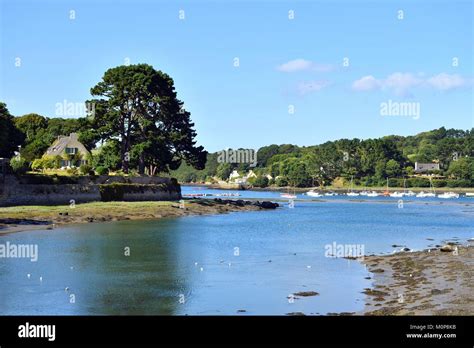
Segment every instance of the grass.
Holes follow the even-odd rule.
[[[69,215],[74,216],[118,215],[129,214],[133,215],[138,214],[148,214],[155,213],[159,210],[175,209],[171,207],[177,203],[169,201],[147,201],[145,202],[97,202],[77,204],[73,207],[69,205],[49,206],[20,206],[0,208],[0,218],[39,218],[46,219],[56,217],[61,213],[68,212]]]

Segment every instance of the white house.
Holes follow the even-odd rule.
[[[231,174],[229,176],[229,180],[231,181],[236,179],[240,177],[240,175],[237,170],[233,170]]]

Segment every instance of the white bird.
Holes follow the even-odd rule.
[[[196,261],[194,265],[197,266],[198,264]]]
[[[74,268],[75,267],[71,266],[70,269],[73,270]]]
[[[27,278],[30,279],[31,275],[29,274],[27,274]]]
[[[200,269],[201,273],[204,269],[202,266]]]
[[[65,287],[65,290],[66,292],[69,291],[69,287]]]
[[[311,266],[309,265],[308,264],[307,269],[311,269]]]
[[[228,266],[231,267],[231,262],[230,263],[229,261]]]
[[[41,275],[39,279],[41,283],[43,280],[42,276]]]

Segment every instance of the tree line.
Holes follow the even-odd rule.
[[[102,174],[112,171],[120,171],[124,173],[137,172],[137,174],[166,172],[177,169],[184,162],[196,169],[204,169],[207,154],[202,146],[197,146],[195,141],[196,133],[188,111],[184,109],[182,101],[177,98],[173,78],[145,63],[136,65],[120,66],[107,70],[101,80],[90,90],[92,98],[85,103],[94,106],[87,116],[78,118],[51,118],[33,113],[17,117],[11,115],[5,103],[0,103],[0,157],[12,158],[17,150],[21,154],[15,157],[29,170],[34,161],[42,158],[45,152],[59,136],[79,133],[79,139],[92,153],[90,161],[95,169]],[[44,166],[53,167],[58,166],[57,160],[43,158],[43,161],[36,161],[37,167]]]
[[[257,153],[257,165],[254,169],[247,164],[217,163],[217,153],[209,154],[205,170],[196,170],[184,164],[172,174],[183,182],[198,182],[228,179],[230,173],[234,170],[239,171],[242,175],[252,169],[258,176],[252,183],[256,186],[265,186],[269,185],[302,187],[325,186],[333,184],[342,178],[346,180],[352,178],[357,184],[365,186],[384,186],[387,178],[398,179],[413,177],[415,162],[438,162],[441,169],[428,172],[438,178],[437,184],[441,186],[474,186],[474,131],[441,128],[411,136],[387,136],[376,139],[343,139],[332,141],[319,145],[304,147],[289,144],[279,145],[271,145],[260,148]],[[429,181],[411,179],[412,186],[429,186]],[[393,186],[400,186],[400,181],[393,180]]]

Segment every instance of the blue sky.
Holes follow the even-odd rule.
[[[127,63],[148,63],[173,77],[178,95],[192,115],[200,144],[211,152],[230,147],[255,148],[274,143],[310,145],[340,138],[369,138],[392,134],[408,135],[440,127],[468,129],[474,126],[473,81],[473,1],[467,1],[225,1],[67,1],[1,0],[0,100],[6,102],[12,114],[19,115],[34,112],[50,117],[56,117],[56,104],[64,101],[80,103],[90,98],[90,88],[100,81],[106,69]],[[380,105],[389,101],[417,103],[420,111],[418,118],[407,115],[381,116]],[[180,10],[184,11],[185,19],[180,19]],[[343,66],[344,58],[348,58],[348,66]]]

